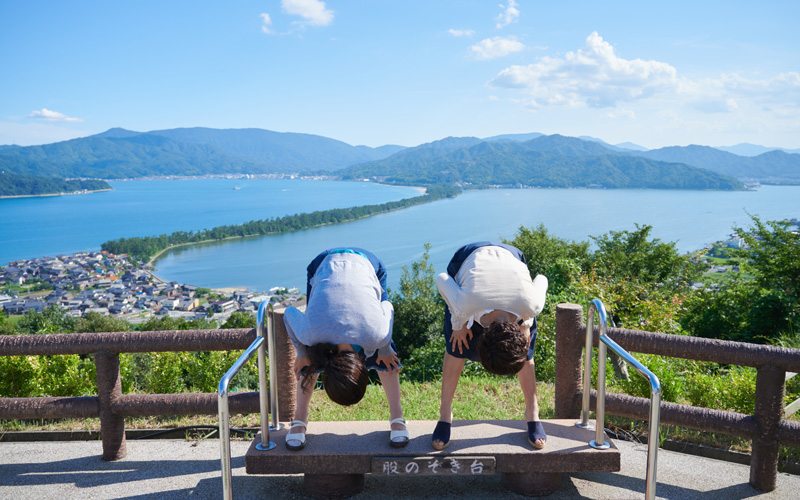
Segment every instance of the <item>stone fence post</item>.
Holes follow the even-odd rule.
[[[582,354],[585,348],[585,332],[583,324],[583,310],[581,306],[576,304],[565,303],[557,305],[556,316],[556,366],[555,389],[555,419],[580,418],[581,410],[582,382],[582,366],[581,362]]]

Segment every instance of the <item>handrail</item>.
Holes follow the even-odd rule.
[[[575,425],[582,428],[596,428],[596,438],[588,443],[595,449],[607,449],[611,445],[604,440],[605,396],[607,345],[624,360],[635,368],[638,373],[649,380],[651,388],[647,467],[645,498],[649,500],[655,500],[657,455],[659,436],[661,394],[661,386],[658,377],[606,335],[608,319],[604,305],[600,300],[595,299],[590,303],[586,325],[586,341],[584,367],[583,394],[581,420]],[[594,316],[595,310],[600,317],[600,333],[598,345],[598,366],[596,412],[596,423],[593,427],[589,420],[589,416]]]
[[[258,355],[259,393],[262,435],[261,442],[256,445],[257,449],[267,451],[275,448],[276,444],[270,440],[270,429],[267,411],[267,389],[265,339],[263,332],[263,322],[266,311],[268,320],[267,329],[267,342],[269,346],[270,366],[270,395],[272,399],[273,418],[277,429],[281,427],[278,420],[277,391],[275,385],[275,336],[273,325],[273,307],[266,301],[262,301],[259,307],[257,318],[257,337],[225,374],[220,381],[218,391],[219,430],[220,437],[221,457],[221,472],[223,484],[223,500],[229,500],[233,499],[232,486],[229,410],[228,399],[228,386],[233,378],[257,351]]]

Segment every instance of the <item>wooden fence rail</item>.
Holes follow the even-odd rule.
[[[231,350],[245,350],[256,337],[255,329],[222,329],[218,330],[190,330],[0,336],[0,355],[60,355],[93,354],[96,367],[98,392],[96,396],[78,397],[0,398],[0,420],[48,418],[100,418],[103,460],[118,460],[126,455],[124,417],[143,416],[217,414],[217,393],[195,393],[132,395],[122,395],[119,357],[120,353]],[[294,351],[283,324],[282,311],[275,311],[275,323],[279,405],[284,415],[290,417],[294,414],[296,383],[293,373]],[[258,392],[231,394],[230,401],[230,413],[260,413]]]
[[[608,328],[607,335],[629,352],[642,353],[687,359],[753,367],[757,369],[755,408],[754,416],[663,402],[661,406],[661,423],[738,436],[753,440],[749,483],[759,490],[770,491],[776,488],[779,443],[790,446],[800,446],[800,423],[783,420],[783,399],[785,391],[785,372],[800,372],[800,350],[795,349],[624,329]],[[556,347],[555,418],[580,418],[582,395],[582,355],[585,347],[586,331],[582,307],[575,304],[561,304],[557,306]],[[605,408],[609,414],[644,420],[648,418],[649,399],[607,394]],[[594,342],[596,346],[599,335],[599,327],[595,327]],[[595,404],[595,391],[591,392],[592,409]]]

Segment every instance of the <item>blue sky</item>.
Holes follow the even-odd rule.
[[[323,135],[353,144],[413,146],[450,136],[477,136],[533,132],[596,137],[613,144],[630,141],[649,148],[694,144],[725,146],[746,142],[773,147],[800,148],[800,1],[561,1],[394,0],[148,1],[134,2],[82,1],[1,2],[0,12],[0,144],[43,144],[99,133],[113,127],[144,131],[181,127],[250,128]]]

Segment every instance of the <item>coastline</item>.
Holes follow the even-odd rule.
[[[113,187],[109,189],[91,190],[85,190],[70,192],[49,193],[43,194],[17,195],[0,195],[0,199],[9,199],[26,198],[45,197],[66,196],[77,195],[90,194],[108,191],[112,191]]]

